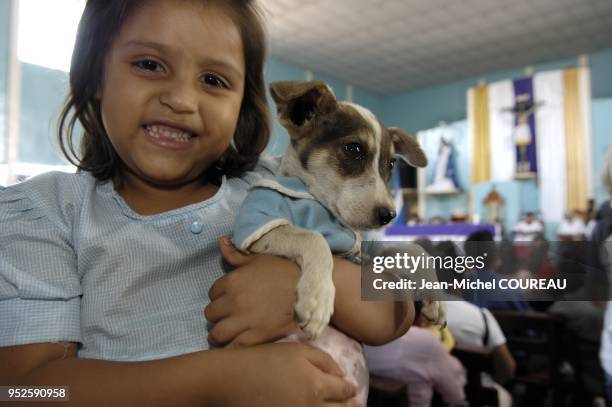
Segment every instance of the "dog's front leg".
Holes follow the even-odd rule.
[[[335,292],[332,276],[333,268],[333,257],[327,242],[320,233],[305,230],[293,225],[284,225],[276,228],[267,233],[249,247],[249,251],[256,253],[266,253],[285,257],[296,262],[301,269],[301,274],[297,288],[297,301],[294,308],[300,325],[306,334],[312,339],[316,339],[328,324],[333,312]]]

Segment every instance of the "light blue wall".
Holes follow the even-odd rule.
[[[592,170],[594,175],[593,179],[596,202],[599,205],[605,200],[610,198],[610,192],[606,191],[602,184],[601,179],[604,157],[607,150],[612,147],[612,98],[593,100],[592,106],[592,124],[593,144],[592,148],[593,154]]]
[[[18,161],[54,165],[63,165],[67,164],[61,157],[56,139],[57,129],[57,122],[65,96],[68,90],[68,75],[62,71],[49,69],[39,66],[26,63],[22,63],[21,99],[20,114],[20,139]]]
[[[383,98],[372,94],[359,88],[353,87],[353,102],[369,108],[380,120],[383,120],[383,112],[384,114],[383,105]],[[391,124],[382,122],[388,127],[392,126]]]
[[[595,99],[612,97],[612,49],[608,49],[600,52],[594,53],[589,56],[590,60],[590,64],[592,85],[592,97]]]
[[[305,80],[306,75],[305,71],[292,65],[283,62],[276,59],[270,58],[267,63],[265,69],[265,79],[268,84],[275,81],[286,81],[290,80],[301,81]],[[270,142],[266,151],[273,155],[280,155],[286,148],[288,144],[288,135],[284,128],[280,125],[276,119],[276,107],[268,92],[267,94],[272,120],[273,127]]]

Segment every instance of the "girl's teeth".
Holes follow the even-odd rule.
[[[146,128],[148,132],[152,137],[157,138],[163,138],[181,142],[187,142],[192,137],[189,133],[174,129],[164,126],[151,125],[147,125]]]

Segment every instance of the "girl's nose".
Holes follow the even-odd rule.
[[[188,80],[175,80],[170,82],[166,88],[160,93],[159,100],[161,104],[171,109],[175,113],[194,113],[197,109],[197,93],[196,84]]]

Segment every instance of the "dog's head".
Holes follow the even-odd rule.
[[[270,85],[271,94],[276,104],[280,122],[287,130],[290,136],[290,145],[283,161],[282,170],[284,174],[301,178],[315,197],[321,201],[338,217],[350,226],[358,230],[375,229],[389,223],[396,215],[389,182],[396,155],[415,167],[424,167],[427,163],[426,157],[416,140],[400,128],[386,128],[368,109],[352,103],[337,101],[332,91],[323,81],[305,82],[277,82]]]

